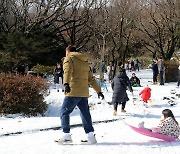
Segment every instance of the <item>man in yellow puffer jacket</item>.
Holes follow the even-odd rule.
[[[98,95],[98,97],[102,97],[102,99],[104,99],[104,95],[102,94],[100,86],[96,83],[96,81],[91,72],[90,69],[89,65],[87,61],[87,57],[83,54],[76,51],[76,48],[72,46],[68,46],[66,49],[66,56],[63,62],[64,79],[63,77],[65,92],[65,96],[62,107],[61,108],[60,114],[61,118],[61,126],[63,130],[64,134],[62,138],[58,140],[60,141],[58,142],[72,142],[71,136],[70,133],[69,116],[76,106],[80,109],[80,113],[83,125],[85,131],[88,135],[88,139],[87,141],[92,144],[97,142],[94,133],[94,129],[92,125],[92,122],[88,104],[89,90],[89,83],[94,89]]]

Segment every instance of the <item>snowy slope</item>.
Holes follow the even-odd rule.
[[[96,93],[90,87],[90,94],[92,95],[89,99],[89,103],[91,107],[91,113],[93,122],[107,120],[120,119],[117,121],[106,123],[94,124],[95,131],[98,142],[96,145],[74,145],[70,147],[69,145],[64,146],[55,144],[53,139],[58,139],[61,135],[61,130],[38,131],[41,129],[59,127],[60,126],[59,110],[65,94],[61,92],[57,93],[55,89],[51,89],[51,93],[45,99],[49,105],[48,111],[46,113],[45,117],[31,117],[29,118],[18,115],[10,115],[0,118],[0,154],[29,153],[34,154],[38,153],[49,154],[63,153],[67,154],[71,153],[75,154],[75,150],[79,153],[111,153],[115,154],[122,153],[167,153],[180,154],[180,142],[165,142],[138,134],[134,132],[124,124],[122,118],[124,118],[126,122],[136,126],[140,121],[145,121],[145,127],[153,127],[157,125],[160,119],[162,109],[168,108],[172,110],[178,122],[180,123],[180,107],[179,98],[174,94],[170,94],[175,91],[177,95],[180,94],[180,89],[176,88],[176,83],[166,83],[165,86],[151,85],[152,78],[152,74],[151,70],[141,70],[140,72],[136,72],[137,76],[140,77],[142,87],[133,88],[134,92],[133,96],[128,92],[130,100],[128,101],[126,106],[127,114],[120,113],[120,106],[118,109],[118,116],[114,117],[112,114],[113,110],[112,106],[107,103],[111,101],[112,91],[109,83],[107,81],[106,84],[108,91],[104,87],[103,91],[106,101],[99,100]],[[138,93],[148,84],[152,90],[152,102],[149,108],[144,108],[138,94]],[[82,127],[76,127],[71,130],[73,140],[76,144],[83,138],[85,137],[84,131]],[[79,110],[75,109],[71,116],[71,125],[76,124],[81,124],[81,120],[79,114]],[[163,100],[164,96],[169,97],[174,97],[177,105],[171,107],[167,102],[167,100]],[[22,132],[22,134],[17,135],[3,136],[8,133],[15,133],[18,132]],[[138,98],[133,104],[133,97]],[[128,72],[129,78],[132,72]]]

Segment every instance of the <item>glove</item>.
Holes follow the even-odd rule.
[[[104,94],[103,96],[102,92],[99,92],[98,94],[98,98],[102,97],[102,101],[104,98]]]
[[[69,93],[71,90],[68,83],[65,83],[64,85],[64,89],[65,93]]]

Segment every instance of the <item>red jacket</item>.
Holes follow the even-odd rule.
[[[145,88],[138,94],[141,95],[142,100],[147,103],[148,99],[149,100],[151,96],[151,89],[148,87]]]

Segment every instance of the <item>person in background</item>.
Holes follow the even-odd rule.
[[[104,73],[108,72],[107,71],[106,68],[105,63],[103,60],[100,64],[100,82],[104,82]]]
[[[129,62],[127,62],[126,61],[125,66],[126,71],[129,71]]]
[[[114,67],[112,62],[111,61],[107,67],[107,71],[109,82],[111,82],[113,78],[113,75]]]
[[[152,68],[153,74],[153,83],[154,85],[157,84],[157,77],[159,73],[158,68],[157,61],[155,60],[153,60]]]
[[[140,63],[138,59],[136,59],[134,63],[135,65],[135,71],[138,70],[139,72],[139,65]]]
[[[72,142],[72,140],[70,132],[70,115],[73,111],[76,106],[79,108],[83,126],[88,138],[87,139],[88,143],[93,144],[97,143],[97,141],[94,133],[94,129],[92,125],[92,121],[90,113],[88,104],[89,90],[89,83],[97,93],[99,98],[102,97],[104,100],[104,96],[101,91],[101,88],[97,83],[91,71],[90,72],[90,67],[87,60],[87,56],[77,51],[75,47],[70,45],[66,49],[66,56],[63,62],[64,77],[65,97],[62,105],[60,111],[61,125],[63,133],[63,134],[62,138],[61,138],[57,141],[61,143],[68,142]]]
[[[135,73],[132,73],[132,77],[130,79],[131,86],[136,87],[140,87],[141,85],[140,84],[140,80],[136,75]]]
[[[106,73],[107,70],[106,69],[105,62],[103,60],[102,63],[100,65],[100,69],[102,73]]]
[[[128,71],[131,71],[131,63],[129,59],[128,64]]]
[[[160,81],[160,85],[164,85],[164,77],[165,69],[164,62],[161,56],[158,61],[158,66]]]
[[[124,68],[121,67],[120,72],[117,73],[117,74],[112,81],[111,85],[113,90],[112,102],[114,103],[114,111],[113,115],[116,116],[117,114],[117,112],[118,104],[122,104],[121,111],[122,112],[126,112],[125,108],[126,104],[126,103],[129,99],[126,91],[127,87],[128,87],[131,93],[133,93],[133,89],[132,88],[128,77]]]
[[[131,71],[135,71],[135,69],[134,60],[131,60]]]
[[[60,84],[63,85],[63,70],[60,64],[58,62],[55,68],[53,73],[54,75],[54,84],[56,84],[57,93],[58,91],[59,93],[60,85]],[[65,91],[63,89],[62,87],[62,91]],[[61,84],[60,82],[61,79]]]

